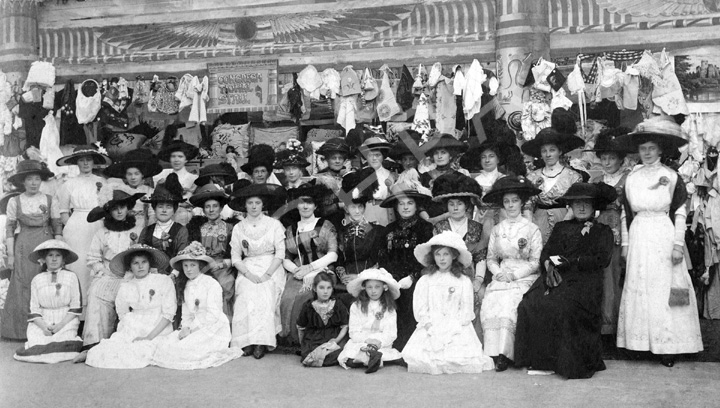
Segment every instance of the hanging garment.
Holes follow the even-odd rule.
[[[486,81],[487,76],[481,66],[477,59],[474,59],[466,76],[466,85],[463,94],[463,103],[465,118],[465,120],[471,120],[473,116],[479,112],[481,107],[481,98],[483,93],[482,84]]]
[[[42,102],[36,102],[26,103],[21,100],[19,107],[19,111],[18,116],[23,120],[23,127],[25,130],[25,146],[21,148],[24,149],[31,146],[39,147],[42,131],[45,124],[44,119],[48,112],[48,110],[42,107]]]
[[[631,66],[626,69],[624,78],[622,95],[623,107],[629,110],[636,110],[638,105],[639,77],[639,71],[632,66]]]
[[[54,110],[59,113],[60,119],[60,145],[70,144],[75,145],[85,144],[86,140],[82,125],[78,124],[76,113],[76,107],[77,91],[72,80],[68,80],[65,85],[64,89],[56,94]]]
[[[69,168],[68,166],[57,166],[56,161],[64,156],[60,148],[60,137],[54,115],[50,110],[44,119],[45,125],[43,128],[41,138],[39,145],[40,154],[45,158],[49,169],[58,177],[61,173],[66,173]]]
[[[308,65],[298,74],[297,81],[298,85],[314,99],[320,99],[321,89],[323,82],[322,76],[318,72],[316,68],[312,65]]]
[[[373,76],[369,68],[366,68],[363,74],[362,82],[363,98],[366,101],[371,101],[377,98],[379,91],[377,84],[377,82]]]
[[[440,133],[454,134],[456,125],[456,116],[457,112],[456,99],[453,93],[453,85],[446,79],[439,81],[436,87],[436,112],[435,125]]]
[[[533,140],[539,131],[543,129],[551,126],[551,109],[546,99],[545,92],[535,89],[531,89],[530,94],[530,100],[524,104],[521,119],[521,123],[524,137],[526,141]]]
[[[357,98],[356,94],[351,96],[343,96],[340,101],[340,106],[338,112],[337,123],[341,125],[345,130],[347,134],[351,130],[355,128],[356,122]]]
[[[321,75],[322,81],[322,85],[320,89],[320,93],[331,99],[335,99],[340,92],[340,75],[334,68],[328,68],[323,71]]]
[[[656,112],[659,110],[668,115],[672,115],[681,114],[688,115],[689,111],[678,79],[674,71],[674,67],[664,49],[660,57],[660,65],[662,80],[660,84],[654,84],[652,99],[655,106],[654,111]]]
[[[46,88],[53,87],[55,83],[56,73],[55,68],[51,62],[36,61],[31,64],[25,83],[24,82],[23,91],[28,91],[31,89],[31,85],[38,85]]]
[[[419,100],[414,117],[414,120],[411,129],[423,135],[428,134],[432,129],[429,119],[428,100],[425,94],[420,94]]]
[[[184,74],[181,78],[178,84],[177,89],[175,93],[175,98],[179,103],[178,107],[178,111],[181,111],[187,107],[191,106],[193,102],[194,93],[192,87],[193,79],[196,78],[189,74]]]
[[[401,72],[400,82],[399,82],[396,94],[396,99],[398,104],[403,111],[406,111],[412,107],[414,101],[413,88],[413,84],[414,82],[413,77],[407,66],[403,65]]]
[[[413,83],[413,94],[418,95],[422,94],[426,88],[426,84],[428,76],[427,72],[421,63],[418,68],[417,74]]]
[[[206,104],[209,100],[208,91],[208,86],[209,80],[207,76],[203,76],[202,82],[198,77],[194,77],[191,86],[193,96],[192,105],[189,117],[188,122],[200,123],[201,124],[207,122]]]
[[[379,120],[383,122],[387,122],[394,116],[400,113],[401,109],[396,100],[391,88],[388,74],[385,70],[383,74],[380,90],[378,98],[377,111]]]
[[[551,87],[547,79],[549,74],[555,69],[556,65],[553,63],[542,58],[540,58],[535,66],[531,69],[535,82],[533,83],[533,87],[546,92],[550,92]]]
[[[356,72],[351,65],[347,65],[340,74],[341,94],[346,97],[354,95],[361,94],[360,80]]]

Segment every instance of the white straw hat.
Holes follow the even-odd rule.
[[[472,254],[469,252],[465,243],[460,235],[452,231],[445,231],[437,235],[436,235],[427,242],[419,245],[414,250],[414,255],[419,262],[425,266],[428,266],[426,259],[433,246],[443,246],[453,248],[459,251],[459,255],[458,260],[463,266],[467,267],[472,265]]]
[[[349,283],[346,288],[350,294],[357,298],[362,290],[364,282],[368,280],[375,280],[384,282],[388,287],[388,288],[394,300],[400,297],[400,287],[397,281],[392,276],[392,275],[383,268],[376,269],[374,268],[363,270],[358,276],[358,277]]]

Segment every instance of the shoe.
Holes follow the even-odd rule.
[[[501,354],[501,355],[498,356],[496,366],[496,372],[502,372],[508,369],[510,362],[508,358]]]
[[[661,357],[660,363],[664,366],[669,368],[674,366],[675,358],[672,356],[665,356]]]
[[[252,355],[254,350],[254,346],[247,346],[242,348],[243,352],[243,356],[248,356]]]
[[[352,368],[360,368],[364,367],[364,364],[362,362],[358,362],[353,359],[348,359],[345,363],[347,367]]]
[[[74,363],[84,363],[86,360],[88,351],[86,350],[82,351],[71,361]]]
[[[254,350],[253,353],[253,357],[257,359],[260,359],[264,357],[266,353],[266,347],[262,345],[257,345]]]
[[[369,351],[369,359],[368,366],[365,372],[366,374],[373,373],[379,370],[382,364],[382,353],[378,351]]]

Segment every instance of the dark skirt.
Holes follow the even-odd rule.
[[[415,330],[417,325],[413,310],[413,296],[415,288],[415,281],[409,289],[400,289],[401,295],[396,301],[397,311],[397,338],[392,346],[399,351],[402,351]]]

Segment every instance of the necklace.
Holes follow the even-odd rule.
[[[544,166],[541,170],[542,175],[547,178],[555,178],[561,174],[564,171],[565,167],[562,167],[561,170],[554,175],[550,176],[545,173],[545,169]]]

